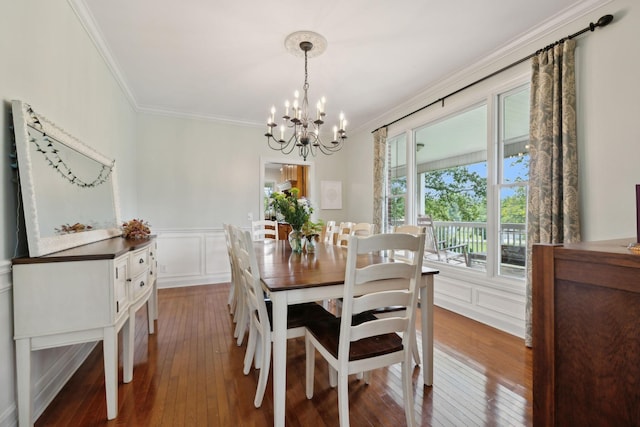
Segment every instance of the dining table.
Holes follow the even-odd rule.
[[[285,426],[286,392],[287,322],[287,306],[293,304],[321,301],[343,297],[347,254],[347,247],[329,244],[318,243],[313,253],[293,253],[287,240],[270,240],[254,242],[263,289],[272,302],[273,320],[272,328],[273,348],[273,381],[274,427]],[[433,382],[433,316],[434,276],[440,272],[438,270],[423,266],[422,279],[419,284],[420,310],[422,342],[423,382],[425,386],[431,386]],[[383,256],[360,255],[356,263],[360,266],[373,262],[383,262],[387,259]]]

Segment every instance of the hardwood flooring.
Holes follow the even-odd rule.
[[[232,336],[232,320],[227,306],[228,284],[159,290],[159,316],[155,335],[146,335],[146,312],[144,308],[137,313],[136,328],[134,378],[130,384],[122,384],[122,368],[119,373],[119,414],[115,420],[107,421],[101,344],[100,343],[36,422],[35,426],[273,426],[272,382],[270,378],[262,407],[257,409],[252,405],[258,376],[253,369],[247,377],[241,372],[246,343],[238,348]],[[532,354],[519,339],[443,309],[435,308],[434,387],[423,387],[420,366],[414,369],[415,408],[418,424],[424,426],[530,426],[532,422]],[[308,401],[304,391],[304,338],[288,340],[286,426],[338,426],[337,390],[329,388],[326,364],[317,356],[314,398]],[[354,378],[349,382],[351,426],[405,426],[399,365],[374,372],[369,386]]]

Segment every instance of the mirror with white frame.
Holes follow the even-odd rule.
[[[20,187],[30,257],[35,257],[121,235],[115,162],[67,133],[22,101],[12,101],[12,108]]]

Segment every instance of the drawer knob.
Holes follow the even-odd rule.
[[[142,257],[139,261],[139,264],[143,264],[145,262],[143,258]]]
[[[144,287],[145,284],[144,281],[141,281],[139,286],[142,287]]]

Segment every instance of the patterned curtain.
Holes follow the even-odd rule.
[[[377,231],[384,232],[383,223],[383,215],[385,192],[385,179],[386,157],[386,149],[387,127],[374,131],[374,154],[373,177],[373,184],[374,188],[373,195],[373,222]]]
[[[532,60],[530,125],[530,152],[529,191],[527,219],[527,259],[531,260],[532,244],[537,243],[570,243],[580,241],[580,225],[578,207],[578,168],[576,126],[575,51],[575,41],[568,40],[535,56]],[[526,310],[526,331],[525,342],[527,346],[532,347],[532,291],[531,281],[532,265],[527,262]]]

